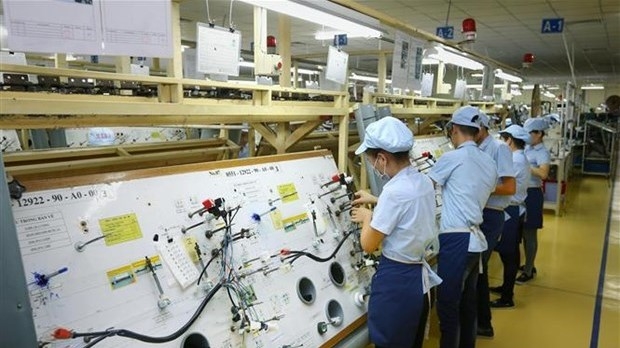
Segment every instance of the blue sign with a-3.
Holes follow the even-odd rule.
[[[437,27],[436,32],[436,36],[446,39],[454,39],[454,27],[452,26],[447,26],[443,27]]]
[[[564,18],[551,18],[542,20],[541,33],[562,33],[564,25]]]

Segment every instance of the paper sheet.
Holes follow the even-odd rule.
[[[239,65],[241,38],[241,33],[237,31],[231,33],[228,29],[218,28],[210,28],[207,24],[201,23],[197,23],[197,28],[196,69],[199,72],[211,74],[222,74],[232,76],[239,76]]]

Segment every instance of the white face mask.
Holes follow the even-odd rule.
[[[390,179],[389,175],[384,171],[386,171],[386,167],[385,163],[384,166],[383,173],[381,173],[376,167],[378,159],[378,157],[377,156],[373,165],[373,170],[376,175],[382,180],[384,181],[388,181]]]

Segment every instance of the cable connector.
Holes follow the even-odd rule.
[[[63,339],[72,339],[73,337],[73,331],[70,330],[65,328],[57,328],[53,333],[52,335],[54,338],[59,340]]]

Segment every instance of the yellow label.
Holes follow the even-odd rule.
[[[149,271],[151,271],[147,268],[146,264],[146,260],[147,259],[143,258],[141,259],[136,261],[132,263],[130,263],[134,273],[139,275]],[[161,262],[159,256],[160,255],[149,256],[152,266],[156,269],[160,267],[161,267]]]
[[[191,236],[187,236],[183,238],[183,243],[187,252],[189,255],[192,262],[198,262],[198,255],[195,248],[195,245],[197,242],[195,238]]]
[[[282,217],[280,210],[276,209],[270,213],[270,217],[271,219],[275,230],[278,230],[283,228]]]
[[[98,220],[103,235],[105,235],[104,239],[106,246],[111,246],[125,242],[142,238],[142,234],[138,223],[136,214],[134,213],[127,214]]]
[[[113,289],[117,289],[124,286],[132,284],[136,282],[136,277],[134,273],[131,265],[126,265],[106,272],[107,277],[112,288]]]
[[[289,232],[295,230],[297,224],[305,222],[310,220],[309,219],[307,213],[303,213],[296,215],[283,219],[282,222],[285,232]]]
[[[279,195],[283,203],[286,203],[294,201],[299,199],[294,183],[288,183],[286,184],[278,185],[277,187]]]

